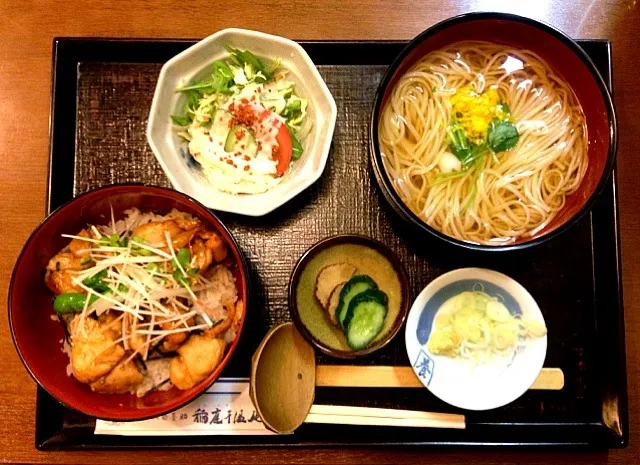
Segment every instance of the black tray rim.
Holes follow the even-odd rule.
[[[615,292],[617,299],[616,312],[606,312],[612,320],[602,329],[608,333],[604,339],[618,341],[615,347],[609,347],[602,359],[607,384],[601,395],[601,405],[614,412],[614,423],[564,424],[558,426],[571,433],[568,440],[532,440],[528,442],[472,441],[391,442],[385,441],[358,443],[340,441],[329,443],[303,442],[283,442],[278,444],[261,440],[251,444],[242,443],[214,444],[184,440],[182,444],[167,445],[166,437],[139,438],[113,437],[120,439],[119,443],[92,444],[74,443],[62,437],[46,423],[41,411],[54,407],[39,389],[36,408],[35,445],[38,450],[157,448],[168,447],[212,447],[217,448],[250,447],[348,447],[356,446],[381,447],[405,446],[416,447],[446,447],[469,446],[473,447],[540,448],[602,449],[627,447],[628,441],[628,404],[621,272],[619,220],[616,169],[611,176],[614,222],[604,232],[609,240],[613,239],[613,257],[593,250],[594,270],[601,262],[616,270],[607,287]],[[49,153],[50,159],[46,197],[47,213],[73,196],[74,170],[75,156],[53,157],[57,153],[75,154],[76,106],[59,104],[55,102],[69,102],[69,96],[76,101],[78,69],[79,62],[161,63],[199,40],[186,38],[170,39],[81,37],[54,37],[53,42],[52,79],[49,129],[50,141]],[[303,47],[319,51],[326,47],[336,46],[356,50],[376,50],[375,54],[361,53],[348,59],[337,58],[321,64],[344,64],[357,65],[390,64],[409,40],[316,40],[299,42]],[[575,42],[600,44],[606,48],[609,77],[605,76],[608,87],[612,90],[611,42],[606,39],[586,39]],[[590,213],[592,220],[592,244],[595,239],[593,221],[597,206]],[[595,292],[596,308],[599,294]]]

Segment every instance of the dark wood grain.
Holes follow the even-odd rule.
[[[534,2],[478,1],[457,2],[456,7],[437,1],[402,1],[386,2],[382,0],[233,2],[226,6],[223,15],[213,13],[210,2],[153,2],[149,1],[101,2],[90,0],[84,2],[22,1],[4,0],[0,5],[0,174],[0,237],[4,252],[0,257],[0,290],[2,308],[6,308],[6,296],[10,273],[19,250],[29,233],[43,217],[47,174],[51,41],[54,36],[185,37],[203,37],[218,29],[231,26],[252,28],[300,39],[408,39],[438,20],[466,11],[497,9],[525,15],[549,22],[576,38],[607,38],[613,41],[615,93],[620,129],[618,160],[628,363],[631,441],[629,448],[604,454],[517,453],[505,451],[388,451],[380,449],[334,450],[189,451],[189,461],[233,463],[259,462],[302,463],[314,462],[350,463],[373,462],[452,464],[472,461],[482,464],[507,463],[558,464],[571,463],[637,463],[639,454],[640,415],[638,375],[640,368],[640,349],[637,339],[640,326],[640,240],[640,223],[635,215],[640,209],[640,157],[635,153],[640,141],[640,94],[637,89],[637,45],[640,41],[638,5],[633,1],[538,1]],[[6,381],[0,385],[0,459],[12,463],[100,463],[135,462],[164,463],[186,459],[183,451],[38,453],[34,448],[35,385],[16,356],[5,318],[0,324],[1,373]]]

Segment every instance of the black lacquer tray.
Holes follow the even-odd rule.
[[[430,280],[451,269],[466,266],[481,266],[504,272],[522,283],[540,304],[549,330],[548,351],[545,366],[562,368],[566,385],[561,391],[530,391],[506,407],[486,412],[465,412],[468,426],[465,430],[346,426],[306,424],[290,436],[117,437],[93,435],[95,420],[64,408],[40,388],[37,394],[36,446],[41,450],[91,448],[299,446],[407,445],[424,446],[528,446],[608,448],[625,446],[628,438],[627,401],[623,317],[615,172],[589,215],[560,237],[533,249],[501,253],[486,253],[449,249],[436,242],[412,240],[385,203],[373,180],[368,159],[368,125],[375,91],[385,69],[406,43],[402,42],[304,42],[305,47],[326,81],[338,105],[338,118],[330,158],[324,174],[318,182],[275,212],[257,219],[225,214],[219,215],[232,231],[250,262],[252,279],[256,294],[238,350],[223,376],[248,376],[250,356],[269,327],[290,320],[287,304],[287,284],[293,265],[305,249],[326,236],[341,233],[361,233],[382,241],[394,249],[408,270],[413,298]],[[169,187],[168,181],[145,140],[146,121],[160,65],[194,41],[74,39],[62,38],[54,40],[50,172],[48,206],[49,212],[77,194],[99,186],[122,182],[139,182]],[[318,388],[315,402],[450,412],[459,412],[422,389]],[[608,41],[579,41],[606,79],[611,86],[611,47]],[[387,348],[357,363],[408,365],[402,332]],[[340,363],[320,356],[320,363]]]

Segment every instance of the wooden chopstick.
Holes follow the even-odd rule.
[[[429,412],[363,407],[322,405],[314,404],[304,422],[310,423],[389,426],[447,428],[462,429],[466,428],[464,415]],[[402,366],[361,366],[317,365],[316,370],[316,387],[378,387],[423,388],[422,384],[415,374],[412,367]],[[560,390],[564,385],[564,374],[560,368],[543,368],[530,389]]]
[[[465,429],[465,415],[417,411],[360,407],[324,405],[313,405],[305,422],[310,423],[319,423],[386,426],[429,427],[438,428],[444,428]]]
[[[336,365],[317,365],[316,370],[316,387],[378,387],[401,388],[413,388],[424,387],[415,374],[412,367],[406,366],[358,366]],[[530,389],[545,390],[561,390],[564,385],[564,374],[560,368],[543,368]]]
[[[427,420],[448,421],[462,417],[462,415],[408,410],[383,408],[348,406],[341,406],[318,404],[313,404],[309,412],[312,413],[322,415],[360,416],[367,417],[393,418],[400,419],[407,418]]]
[[[368,417],[347,416],[335,415],[327,415],[309,414],[304,421],[308,423],[341,424],[356,425],[389,426],[406,427],[421,427],[440,428],[465,429],[464,420],[462,423],[458,422],[436,422],[428,420],[412,419],[398,419],[390,418]]]

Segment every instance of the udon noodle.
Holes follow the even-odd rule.
[[[533,235],[547,225],[564,205],[568,196],[577,190],[587,169],[587,135],[584,115],[572,90],[540,57],[529,51],[511,49],[505,46],[482,42],[461,42],[426,55],[398,80],[382,111],[379,124],[379,142],[385,166],[398,194],[408,207],[425,222],[445,234],[461,240],[482,244],[502,244]],[[481,132],[501,121],[511,132],[513,146],[502,150],[493,150],[490,132]],[[452,125],[459,128],[479,156],[466,159],[459,153],[453,154]]]

